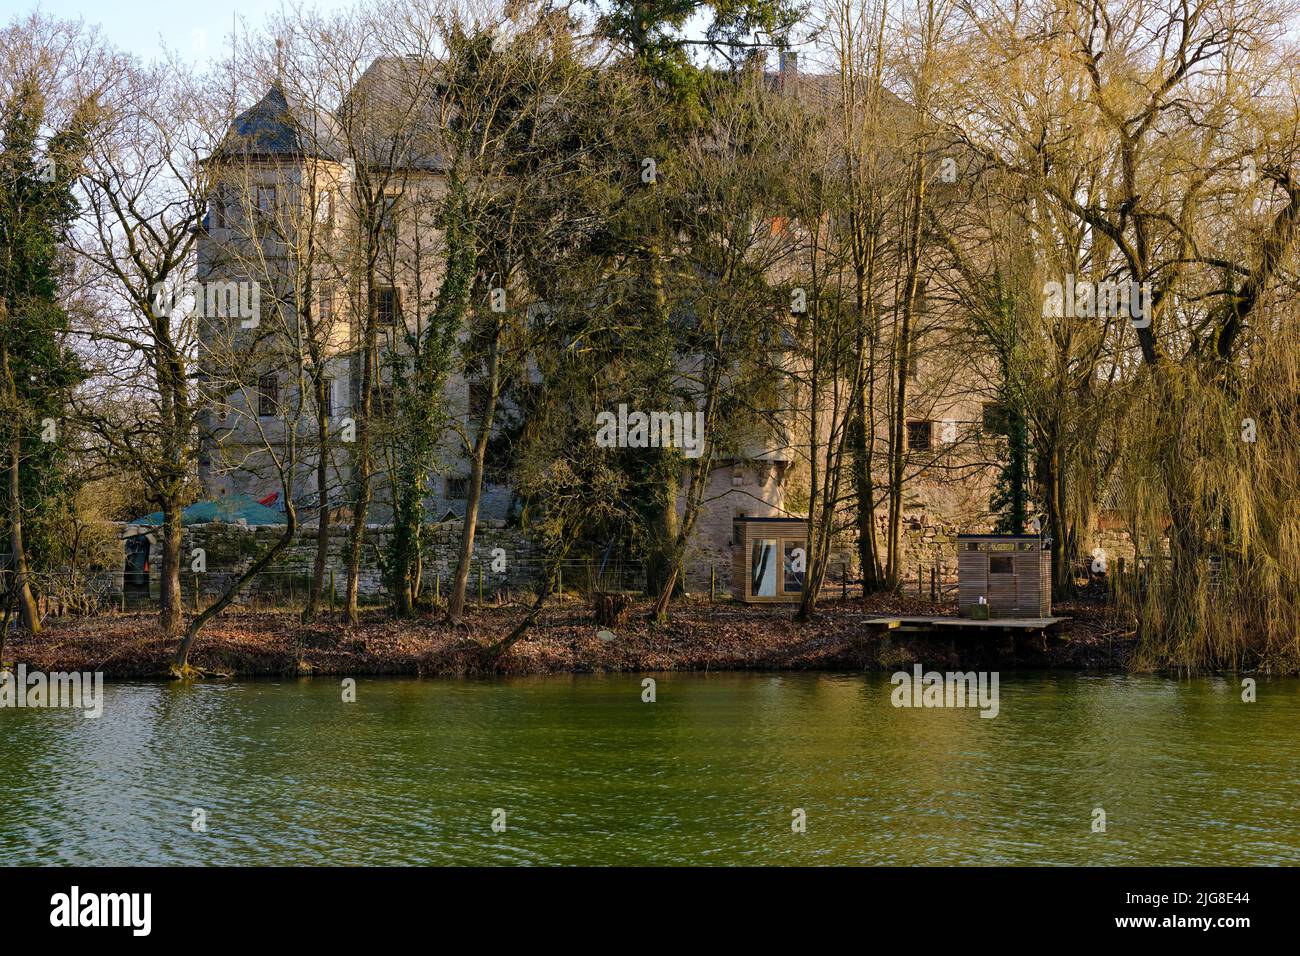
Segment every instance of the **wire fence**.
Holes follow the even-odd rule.
[[[580,557],[555,563],[536,559],[513,559],[504,563],[488,558],[471,562],[466,582],[466,600],[471,606],[498,607],[534,599],[538,582],[553,575],[551,593],[591,601],[599,594],[621,594],[633,601],[648,599],[645,561]],[[163,580],[159,571],[70,570],[32,572],[27,576],[43,620],[156,610],[160,607]],[[310,568],[297,567],[262,570],[240,585],[232,604],[246,610],[301,611],[311,598],[315,576]],[[689,562],[681,586],[691,598],[717,604],[731,601],[737,590],[732,561]],[[200,614],[237,585],[243,573],[238,569],[194,571],[186,568],[179,576],[182,602],[187,610]],[[453,586],[455,565],[442,562],[421,568],[417,581],[416,603],[435,606],[444,604]],[[382,569],[366,566],[358,578],[358,605],[365,607],[388,606],[393,599]],[[321,610],[342,609],[346,598],[347,576],[345,569],[333,564],[326,569],[317,592]],[[827,598],[847,598],[861,586],[845,562],[829,568],[822,594]],[[934,573],[927,578],[919,568],[915,593],[921,597],[928,587],[933,600],[955,594],[956,582],[944,583]],[[0,592],[12,606],[13,571],[0,569]],[[911,593],[911,582],[904,582],[904,593]]]
[[[514,560],[504,563],[488,559],[471,561],[466,583],[466,600],[484,606],[496,606],[532,597],[543,575],[555,574],[554,592],[588,596],[597,592],[642,593],[646,570],[643,562],[616,561],[598,562],[578,558],[550,564],[537,560]],[[158,609],[164,584],[160,571],[61,571],[29,572],[28,581],[44,619],[154,609]],[[291,568],[261,570],[240,585],[243,570],[183,570],[179,576],[181,596],[187,608],[198,613],[218,600],[238,585],[233,604],[248,609],[300,610],[313,594],[314,575],[311,569]],[[417,600],[440,605],[453,587],[455,566],[437,565],[422,568],[417,578]],[[368,567],[359,572],[358,603],[364,606],[387,605],[393,598],[382,570]],[[316,592],[321,606],[328,608],[341,606],[346,595],[347,572],[336,566],[327,568]],[[14,579],[13,571],[0,569],[0,593],[11,596]],[[715,591],[718,583],[716,570],[713,575]]]
[[[500,607],[534,600],[537,582],[553,573],[552,594],[595,603],[598,595],[619,594],[634,602],[648,599],[645,561],[596,555],[573,557],[555,564],[539,558],[476,559],[471,562],[466,582],[466,603],[472,607]],[[157,570],[135,571],[63,569],[28,573],[42,621],[159,610],[163,579]],[[232,602],[234,609],[299,612],[313,595],[314,569],[300,565],[260,571],[240,587]],[[1160,555],[1117,560],[1100,571],[1090,559],[1071,561],[1069,569],[1077,586],[1106,588],[1114,601],[1117,590],[1126,584],[1140,590],[1168,558]],[[688,598],[719,606],[737,600],[743,588],[731,560],[688,561],[682,586]],[[901,596],[934,602],[955,602],[958,590],[956,567],[933,559],[904,569],[899,588]],[[243,572],[237,568],[196,571],[186,568],[180,575],[181,599],[187,611],[199,614],[224,596],[239,580]],[[415,604],[433,608],[444,605],[453,586],[455,562],[443,560],[421,567]],[[847,600],[861,596],[862,581],[856,567],[841,561],[831,563],[819,594],[822,601]],[[358,605],[368,608],[391,606],[393,599],[382,569],[367,565],[359,574]],[[318,608],[324,611],[342,610],[346,601],[347,571],[335,560],[328,565],[318,591]],[[0,566],[0,606],[11,619],[16,611],[13,570]],[[1223,589],[1230,574],[1216,554],[1210,561],[1206,576],[1212,587]],[[792,602],[800,599],[799,591],[783,596]]]

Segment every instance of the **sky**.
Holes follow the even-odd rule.
[[[281,0],[0,0],[0,23],[6,24],[16,17],[24,17],[37,9],[57,19],[82,19],[89,25],[98,25],[106,39],[118,48],[148,60],[160,55],[164,45],[197,65],[207,59],[228,56],[233,15],[241,19],[240,31],[260,26],[268,13],[281,7]],[[351,0],[315,0],[310,5],[326,10],[352,6]]]
[[[239,34],[260,29],[269,14],[285,6],[302,6],[328,11],[354,7],[358,0],[179,0],[0,0],[0,26],[39,10],[51,17],[63,20],[82,20],[89,26],[98,27],[101,35],[115,47],[147,61],[161,57],[165,47],[200,68],[212,60],[229,58],[232,19],[237,17]],[[686,29],[691,36],[702,36],[703,22],[691,22]]]

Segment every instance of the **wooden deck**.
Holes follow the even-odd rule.
[[[979,620],[950,616],[895,616],[868,618],[862,623],[869,629],[875,631],[896,631],[902,633],[930,633],[942,631],[1048,633],[1071,618],[1062,616],[1035,618],[995,618],[988,620]]]

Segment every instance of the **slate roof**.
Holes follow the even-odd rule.
[[[235,156],[246,158],[275,157],[315,157],[331,159],[341,158],[334,120],[301,107],[292,107],[277,81],[257,103],[234,118],[225,137],[212,158]]]

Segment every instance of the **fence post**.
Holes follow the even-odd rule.
[[[715,603],[716,587],[716,566],[711,563],[710,570],[710,603]]]
[[[557,594],[562,595],[563,593],[563,572],[562,565],[557,567]]]
[[[333,568],[331,568],[329,574],[329,600],[331,613],[333,613],[335,609],[335,573]]]
[[[842,601],[847,601],[848,587],[847,563],[841,562],[842,595],[842,596]]]
[[[195,610],[197,614],[201,612],[200,604],[199,577],[197,573],[193,575],[194,585],[194,594]]]
[[[441,602],[440,583],[440,570],[435,573],[435,604],[440,603]]]
[[[935,601],[937,598],[936,588],[937,590],[937,568],[932,566],[930,578],[930,597],[931,601]]]
[[[484,579],[483,564],[481,560],[478,564],[478,581],[479,601],[480,609],[484,603]]]
[[[919,600],[923,595],[922,589],[923,581],[923,566],[918,564],[917,594]]]

